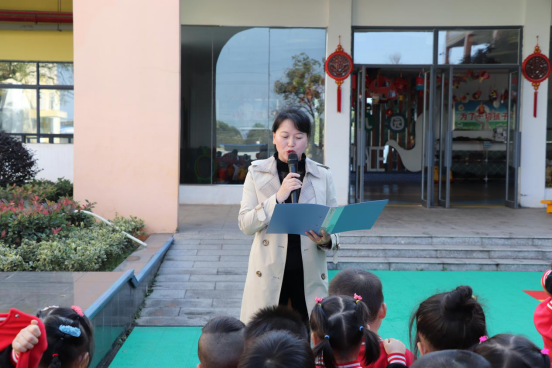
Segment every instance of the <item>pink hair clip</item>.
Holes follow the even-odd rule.
[[[479,343],[481,343],[485,341],[487,341],[488,337],[486,336],[481,336],[479,340]]]
[[[541,353],[544,355],[549,355],[549,349],[545,349],[547,348],[543,349],[542,348]]]
[[[81,308],[75,305],[71,306],[71,309],[81,317],[84,317],[84,314]]]
[[[356,303],[357,303],[362,300],[362,298],[359,294],[358,296],[355,292],[354,297]]]
[[[316,297],[315,300],[317,304],[321,306],[321,304],[324,298],[322,297]]]

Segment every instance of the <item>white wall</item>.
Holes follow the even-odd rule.
[[[38,179],[45,179],[55,181],[59,178],[64,178],[73,182],[74,149],[74,144],[25,144],[25,147],[33,152],[34,156],[37,160],[37,165],[42,171],[39,172],[36,177]]]
[[[538,92],[537,111],[537,118],[533,117],[534,90],[530,82],[523,78],[522,89],[521,128],[522,133],[520,199],[520,204],[524,207],[543,207],[540,201],[545,199],[545,181],[546,137],[547,115],[548,80],[540,84]],[[534,52],[534,47],[536,43],[536,37],[539,36],[539,44],[542,53],[549,56],[550,32],[552,5],[550,0],[528,0],[525,5],[524,13],[523,50],[523,59]]]
[[[405,27],[410,26],[414,27],[441,26],[488,26],[511,25],[522,25],[525,0],[416,0],[388,0],[384,1],[378,0],[352,0],[353,4],[352,19],[352,25],[357,26],[396,26]],[[541,0],[529,0],[536,3]],[[539,9],[539,4],[534,7]]]
[[[326,27],[328,18],[328,0],[251,0],[181,0],[181,25],[207,25],[230,26],[258,26],[267,27],[271,26],[294,27]]]

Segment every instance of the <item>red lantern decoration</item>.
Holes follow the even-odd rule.
[[[551,70],[551,66],[550,61],[548,57],[541,53],[540,47],[538,45],[538,36],[537,39],[537,45],[535,46],[534,53],[528,56],[524,61],[522,65],[522,71],[526,79],[531,82],[535,90],[534,95],[534,117],[537,117],[537,102],[538,90],[540,83],[544,81],[549,77]]]
[[[400,76],[394,81],[397,91],[401,92],[405,90],[407,84],[407,80],[406,79],[402,77],[402,72],[400,72]]]
[[[375,80],[371,83],[368,89],[368,93],[371,95],[377,93],[382,101],[391,100],[397,99],[398,95],[397,94],[397,89],[394,83],[390,79],[385,77],[377,76]]]
[[[336,51],[329,56],[326,61],[325,66],[325,70],[328,75],[335,80],[338,86],[337,103],[337,112],[341,112],[341,86],[346,78],[350,75],[353,69],[353,62],[351,56],[344,52],[344,51],[339,41]]]

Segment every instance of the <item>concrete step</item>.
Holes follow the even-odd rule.
[[[550,262],[546,260],[504,259],[488,259],[474,258],[470,259],[450,258],[404,258],[392,257],[388,258],[366,257],[339,257],[339,263],[328,262],[328,269],[338,269],[357,268],[369,270],[395,270],[444,271],[523,271],[543,272],[549,268]]]

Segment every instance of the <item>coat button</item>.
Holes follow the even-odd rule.
[[[266,240],[262,240],[264,241],[262,242],[264,246],[268,246],[269,245],[269,241],[265,239]]]
[[[260,277],[262,276],[262,273],[259,271],[257,271],[256,274],[259,278]]]
[[[321,279],[324,280],[326,279],[326,276],[323,272],[321,275]]]

